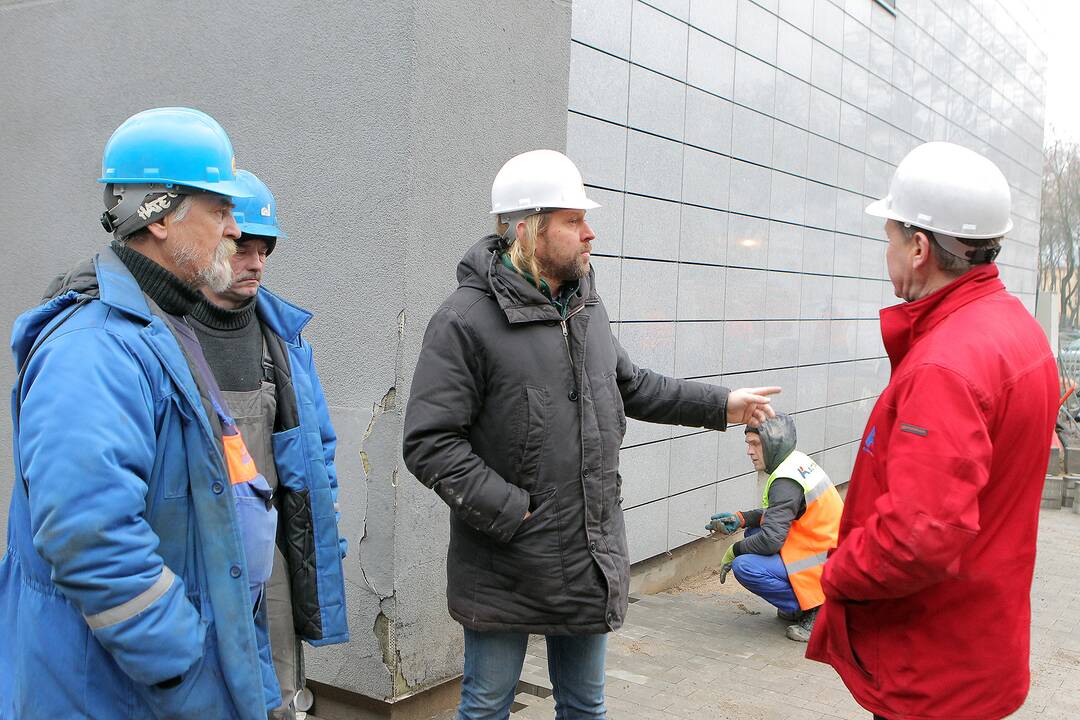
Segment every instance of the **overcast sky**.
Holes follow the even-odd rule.
[[[1032,0],[1033,8],[1043,23],[1048,61],[1046,76],[1047,89],[1046,110],[1046,137],[1048,141],[1053,137],[1080,142],[1080,4],[1074,0]]]

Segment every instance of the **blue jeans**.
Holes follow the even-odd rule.
[[[526,653],[529,634],[510,632],[480,632],[465,628],[465,658],[462,691],[457,720],[506,720],[509,716]],[[604,673],[606,646],[606,634],[546,637],[549,675],[553,686],[555,702],[555,716],[557,720],[605,720],[604,691]]]
[[[779,554],[767,556],[747,554],[736,557],[732,565],[732,572],[740,583],[748,590],[761,597],[782,611],[791,613],[800,611],[800,605],[791,585],[785,566]],[[750,537],[760,532],[760,527],[746,530],[745,536]]]

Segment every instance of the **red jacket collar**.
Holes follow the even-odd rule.
[[[971,270],[952,282],[927,296],[916,301],[893,306],[879,311],[883,342],[894,371],[914,344],[942,320],[967,303],[982,297],[1004,289],[997,266],[990,263]]]

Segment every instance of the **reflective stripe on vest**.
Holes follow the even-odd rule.
[[[802,516],[793,522],[780,552],[795,594],[804,610],[816,607],[824,602],[824,595],[821,589],[821,577],[829,549],[836,545],[843,504],[838,493],[826,474],[811,458],[795,450],[774,471],[767,480],[763,494],[763,507],[768,508],[768,494],[774,480],[781,477],[793,480],[803,488],[806,508]]]

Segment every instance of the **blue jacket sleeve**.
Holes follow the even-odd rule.
[[[29,361],[24,382],[16,447],[29,488],[30,519],[35,549],[51,567],[52,581],[87,621],[97,640],[109,651],[121,669],[139,684],[151,685],[182,674],[202,656],[206,627],[194,606],[187,600],[183,582],[167,568],[157,550],[159,539],[146,520],[148,485],[157,452],[154,399],[143,368],[119,338],[99,328],[85,328],[58,335],[46,342]]]
[[[339,486],[335,462],[337,436],[330,419],[328,407],[317,371],[314,363],[312,347],[304,341],[303,346],[305,352],[306,368],[313,394],[313,402],[318,420],[324,460],[331,494],[333,500],[336,520],[340,523],[340,513],[338,495]],[[348,539],[340,536],[339,541],[342,559],[346,556],[348,547]]]

